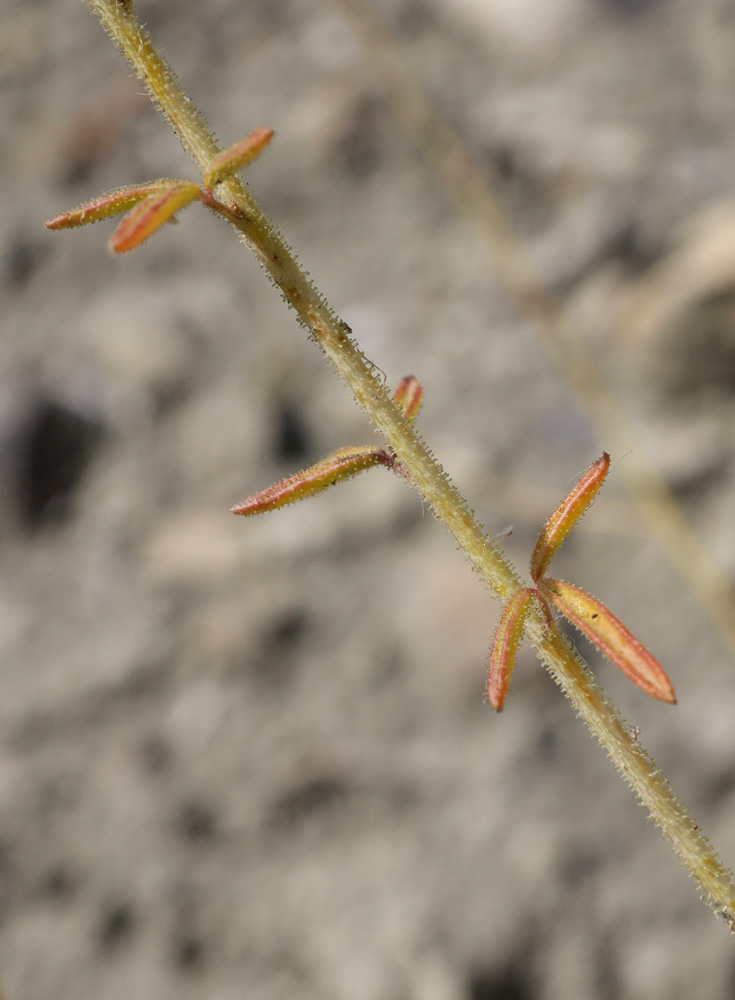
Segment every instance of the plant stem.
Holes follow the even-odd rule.
[[[486,173],[480,170],[460,136],[438,115],[396,43],[365,0],[335,0],[356,27],[373,58],[379,83],[389,98],[396,120],[421,150],[459,210],[484,240],[494,271],[521,312],[531,319],[551,350],[555,364],[610,451],[630,453],[619,469],[653,537],[660,543],[674,567],[724,639],[731,653],[735,654],[735,593],[724,573],[703,547],[663,478],[646,459],[643,448],[629,448],[635,436],[590,349],[577,334],[563,305],[547,288],[535,270]]]
[[[404,465],[415,488],[451,533],[478,571],[500,598],[505,600],[523,584],[501,551],[483,532],[462,496],[387,395],[385,387],[353,339],[349,327],[336,316],[300,268],[288,246],[238,179],[230,178],[217,187],[217,195],[203,201],[231,223],[261,263],[270,278],[332,363]],[[585,666],[555,630],[550,631],[534,607],[528,617],[524,631],[557,684],[563,689],[577,711],[673,846],[686,869],[697,879],[710,905],[735,928],[735,885],[732,877],[672,791],[650,757],[634,739]],[[219,150],[201,115],[185,94],[177,78],[155,50],[148,35],[138,23],[131,0],[88,0],[89,6],[124,53],[203,174]]]

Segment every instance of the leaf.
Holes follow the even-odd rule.
[[[272,129],[265,127],[258,127],[243,139],[229,147],[215,156],[210,163],[204,177],[204,187],[211,190],[214,186],[245,167],[260,155],[275,135]]]
[[[139,245],[163,224],[171,219],[175,213],[195,199],[199,194],[200,189],[195,183],[181,181],[172,184],[149,196],[134,207],[121,221],[108,242],[109,248],[115,253],[125,252]]]
[[[604,453],[589,469],[551,515],[542,529],[531,557],[530,570],[533,581],[537,583],[544,576],[549,564],[571,530],[590,505],[602,485],[609,469],[610,455]]]
[[[539,585],[541,593],[549,598],[561,612],[570,621],[585,635],[634,683],[646,693],[660,700],[675,704],[676,699],[672,684],[660,664],[643,645],[604,604],[582,590],[561,580],[546,578]]]
[[[393,400],[401,411],[407,423],[412,426],[418,414],[422,401],[422,388],[415,376],[407,376],[400,381],[393,395]]]
[[[527,588],[519,588],[505,605],[497,626],[489,658],[487,686],[488,697],[492,705],[498,712],[502,710],[509,687],[518,647],[534,590]]]
[[[128,210],[151,195],[186,182],[167,179],[159,179],[139,185],[119,188],[105,194],[76,208],[45,222],[46,229],[57,230],[77,227],[119,214]]]
[[[369,468],[380,464],[391,466],[393,461],[383,448],[376,446],[363,446],[340,449],[314,465],[297,473],[289,478],[278,482],[265,490],[246,499],[231,509],[233,513],[247,516],[267,512],[316,494],[339,482],[350,478]]]

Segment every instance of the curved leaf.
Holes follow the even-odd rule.
[[[210,163],[204,178],[204,184],[205,188],[211,189],[218,183],[242,169],[254,160],[272,140],[274,133],[272,129],[265,127],[259,127],[244,138],[216,155]]]
[[[546,578],[540,584],[540,592],[548,597],[561,612],[567,618],[603,652],[628,678],[646,693],[660,700],[670,703],[676,702],[673,686],[660,664],[643,645],[604,604],[582,590],[564,581]]]
[[[340,449],[314,465],[291,476],[246,499],[231,509],[233,513],[246,516],[267,512],[316,494],[339,482],[350,478],[375,465],[391,465],[391,460],[386,451],[376,445]]]
[[[498,711],[502,710],[509,686],[524,625],[534,591],[529,588],[519,588],[505,605],[498,623],[490,653],[488,667],[487,692],[491,704]]]
[[[530,570],[533,581],[537,583],[545,573],[549,564],[571,530],[589,506],[602,485],[609,469],[610,457],[607,453],[603,453],[578,482],[572,490],[558,506],[547,521],[539,536],[531,558]]]
[[[154,194],[186,182],[169,179],[159,179],[142,184],[115,189],[74,209],[48,220],[44,225],[51,230],[58,230],[77,227],[122,213]]]
[[[171,219],[175,213],[195,199],[199,194],[200,189],[195,183],[181,181],[175,182],[140,201],[122,220],[111,237],[108,244],[113,253],[125,252],[139,245],[163,224]]]

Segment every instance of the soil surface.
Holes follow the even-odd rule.
[[[73,233],[47,233],[42,221],[109,189],[161,176],[195,177],[192,165],[84,4],[6,1],[0,14],[2,115],[0,426],[0,979],[6,1000],[585,1000],[723,1000],[735,994],[734,943],[546,673],[523,646],[505,711],[498,717],[483,700],[485,662],[499,606],[407,484],[381,470],[262,519],[233,518],[232,504],[341,446],[377,440],[366,420],[230,229],[196,206],[129,256],[107,254],[108,221]],[[260,124],[275,128],[276,140],[246,174],[252,189],[389,384],[415,373],[426,391],[419,429],[488,529],[524,571],[539,527],[579,474],[605,449],[614,451],[609,484],[555,562],[555,571],[606,601],[667,667],[680,699],[674,708],[650,700],[577,637],[578,648],[724,858],[735,862],[735,674],[733,654],[705,611],[683,543],[665,552],[625,490],[625,462],[644,460],[666,480],[703,549],[732,588],[735,562],[735,15],[726,0],[351,0],[208,0],[204,4],[148,0],[139,13],[224,145]],[[411,136],[386,58],[354,13],[370,9],[386,29],[402,69],[456,134],[523,244],[529,264],[563,305],[574,337],[598,363],[623,430],[598,421],[571,382],[579,359],[560,356],[501,275],[476,224],[462,215],[428,151]]]

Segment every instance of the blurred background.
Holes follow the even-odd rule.
[[[504,714],[483,703],[485,663],[499,606],[410,488],[380,470],[261,520],[233,518],[231,505],[340,446],[376,440],[370,426],[231,231],[196,207],[133,254],[114,259],[105,250],[111,222],[66,234],[45,232],[43,220],[111,188],[164,175],[195,177],[192,165],[84,4],[5,1],[0,12],[2,107],[0,418],[0,978],[7,999],[404,1000],[710,1000],[735,994],[734,943],[532,654],[523,647]],[[390,384],[415,373],[426,392],[418,427],[491,534],[514,528],[501,544],[523,572],[542,521],[604,447],[614,455],[609,483],[554,568],[605,601],[665,664],[680,698],[674,709],[648,699],[578,637],[578,647],[725,860],[735,860],[735,57],[735,7],[724,0],[210,0],[205,4],[145,0],[138,12],[225,146],[259,124],[274,127],[277,139],[246,175],[257,197]],[[625,486],[631,467],[661,477],[697,540],[655,538],[659,523]],[[703,608],[718,593],[720,626]]]

